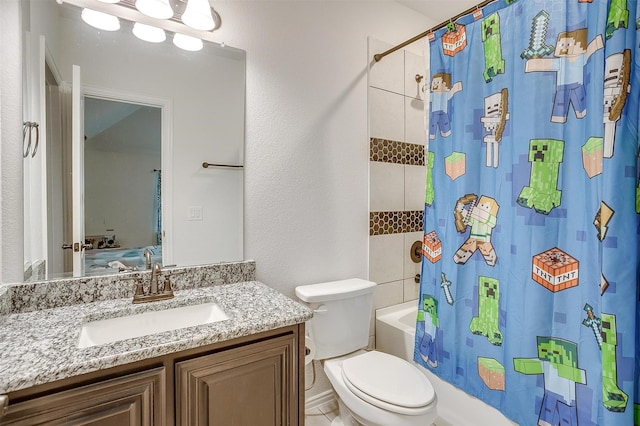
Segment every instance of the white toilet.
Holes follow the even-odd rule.
[[[430,382],[415,365],[395,356],[380,352],[364,350],[368,345],[373,295],[376,284],[362,279],[344,280],[296,287],[296,296],[312,308],[315,316],[308,322],[310,336],[315,345],[315,359],[324,361],[324,370],[338,397],[340,416],[334,419],[332,426],[351,426],[361,424],[365,426],[430,426],[437,417],[437,398]]]

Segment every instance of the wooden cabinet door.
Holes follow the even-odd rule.
[[[296,377],[297,363],[297,343],[296,336],[292,334],[274,338],[177,363],[176,368],[176,426],[277,426],[298,425],[298,393]]]
[[[129,425],[160,426],[165,424],[165,367],[150,370],[132,374],[72,389],[33,399],[13,405],[10,402],[8,414],[0,420],[0,425],[64,425],[125,426]]]

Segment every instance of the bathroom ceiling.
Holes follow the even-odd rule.
[[[409,8],[415,10],[432,19],[437,23],[444,21],[480,3],[480,0],[395,0],[399,3],[404,5]]]

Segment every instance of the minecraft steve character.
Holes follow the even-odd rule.
[[[418,311],[418,315],[417,320],[424,323],[424,332],[419,345],[419,353],[421,358],[430,366],[434,368],[438,366],[436,347],[436,335],[439,325],[437,309],[438,307],[438,303],[433,296],[424,293],[422,301],[422,307]]]
[[[484,128],[489,133],[483,137],[483,141],[487,144],[486,149],[486,167],[490,167],[497,168],[499,161],[499,146],[506,123],[509,118],[508,105],[508,89],[504,88],[499,92],[484,98],[484,111],[485,115],[480,118]]]
[[[468,194],[458,199],[455,207],[454,214],[456,230],[461,233],[465,232],[467,227],[471,227],[470,233],[468,238],[456,252],[453,258],[455,263],[460,264],[465,264],[475,251],[479,249],[486,263],[490,266],[495,266],[497,260],[497,256],[491,241],[492,230],[496,225],[499,206],[495,199],[483,195],[478,199],[477,195],[473,194]]]
[[[430,125],[429,135],[430,139],[435,139],[436,131],[439,125],[441,137],[447,137],[451,135],[451,119],[449,109],[449,101],[456,93],[462,90],[462,82],[457,82],[451,87],[451,74],[447,73],[438,73],[433,76],[431,83],[431,89],[430,100],[431,104],[430,111]]]
[[[550,122],[559,123],[566,123],[569,104],[573,105],[576,117],[580,119],[586,117],[586,94],[583,82],[584,67],[592,54],[604,47],[602,36],[598,34],[587,46],[587,29],[583,28],[572,31],[560,33],[557,38],[554,54],[555,58],[536,58],[528,59],[525,66],[525,72],[556,71],[556,93]]]
[[[585,370],[578,368],[577,353],[577,344],[560,338],[537,336],[537,343],[538,358],[513,358],[515,372],[530,375],[543,374],[544,382],[544,394],[538,420],[538,426],[578,426],[576,391],[576,383],[586,384],[586,374]]]

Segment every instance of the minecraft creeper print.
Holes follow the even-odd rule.
[[[560,164],[563,160],[564,142],[560,140],[548,139],[532,139],[530,143],[528,160],[531,164],[530,184],[522,189],[516,201],[521,206],[527,208],[534,208],[537,213],[548,214],[554,208],[559,206],[561,202],[561,191],[556,188],[558,182],[559,168]]]
[[[498,327],[499,319],[499,280],[479,275],[478,280],[478,316],[472,318],[470,325],[470,329],[473,334],[486,336],[492,345],[500,346],[503,340],[503,336]]]
[[[627,0],[612,0],[609,9],[609,13],[607,19],[607,26],[605,31],[605,35],[606,39],[610,39],[613,35],[616,30],[622,28],[628,28],[629,18],[629,12],[627,8]]]
[[[617,341],[615,316],[611,314],[601,313],[602,347],[602,374],[603,404],[606,409],[613,412],[621,412],[625,411],[628,400],[628,395],[621,390],[617,384],[617,362],[616,351]]]
[[[482,21],[482,41],[484,45],[484,49],[485,69],[483,74],[486,83],[490,83],[497,74],[503,74],[505,71],[505,61],[503,60],[501,48],[500,19],[498,13],[494,12]]]
[[[435,192],[433,182],[434,152],[427,152],[427,167],[426,180],[425,203],[427,206],[431,206],[434,200],[435,196]]]

